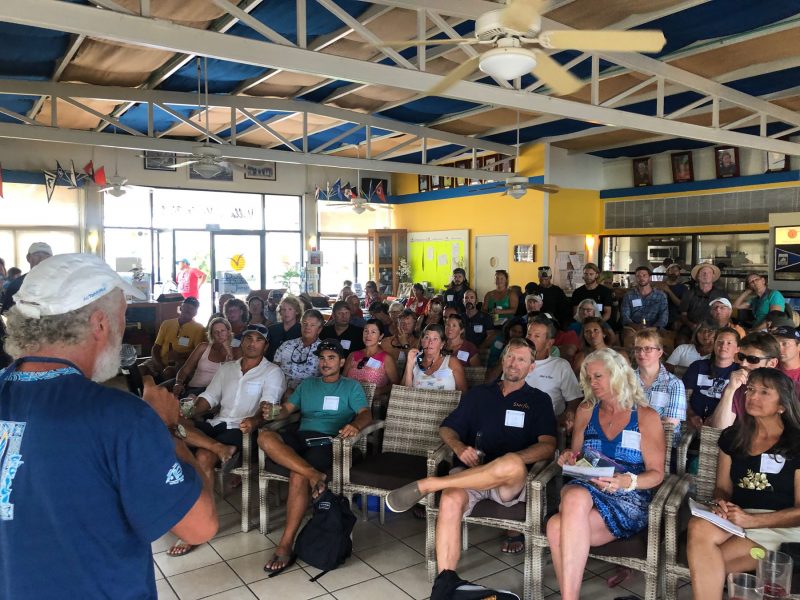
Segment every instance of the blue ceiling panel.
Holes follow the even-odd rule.
[[[277,116],[291,114],[291,113],[280,111],[265,111],[257,115],[254,115],[259,122],[265,122]],[[238,135],[254,126],[254,123],[248,119],[249,120],[242,121],[237,124],[236,129]],[[227,129],[216,134],[221,137],[226,138],[230,136],[231,130]]]
[[[427,150],[427,160],[430,161],[436,160],[449,154],[462,147],[460,146],[451,144]],[[393,157],[389,160],[405,163],[418,164],[422,161],[422,152],[415,152],[409,154],[397,157]]]
[[[472,102],[436,97],[425,97],[379,113],[382,116],[416,124],[427,123],[447,114],[463,112],[480,106]]]
[[[24,115],[32,108],[37,98],[33,96],[9,95],[0,95],[0,107],[13,111],[19,114]],[[19,124],[22,122],[17,119],[0,113],[0,122],[6,123]]]
[[[119,118],[120,122],[140,132],[147,133],[147,106],[144,104],[137,104]],[[154,123],[154,133],[160,133],[166,131],[180,121],[179,120],[155,106],[153,113]],[[198,109],[196,107],[180,106],[170,106],[171,109],[187,118]],[[109,125],[107,130],[114,131],[113,125]]]
[[[0,23],[0,77],[33,80],[49,79],[53,72],[56,61],[65,54],[70,38],[69,34],[34,27],[22,26],[4,23]]]
[[[555,121],[520,129],[520,140],[523,144],[537,140],[545,137],[568,134],[600,126],[598,125],[572,119],[563,119]],[[495,142],[505,144],[516,144],[517,137],[516,129],[486,137],[484,139]]]
[[[319,88],[298,97],[305,101],[314,102],[321,102],[327,97],[339,88],[347,86],[352,83],[347,81],[336,80]]]
[[[353,123],[344,123],[333,128],[310,135],[308,141],[308,145],[309,151],[313,151],[318,147],[355,126]],[[327,150],[333,150],[342,146],[353,144],[359,144],[364,142],[366,138],[364,129],[362,128],[347,136],[327,148]],[[373,138],[390,134],[390,131],[372,127],[371,134]],[[293,140],[298,146],[302,139]]]
[[[220,93],[225,94],[230,93],[239,85],[241,81],[255,77],[264,72],[264,68],[216,59],[208,59],[208,90],[210,94]],[[196,92],[198,88],[198,77],[196,61],[192,60],[162,83],[159,88],[167,91]],[[201,62],[201,88],[204,93],[204,87]]]

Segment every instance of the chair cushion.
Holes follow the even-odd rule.
[[[413,481],[426,477],[427,473],[427,462],[426,457],[390,452],[367,457],[359,463],[352,466],[350,470],[350,481],[355,484],[388,490],[393,490]]]
[[[647,556],[647,536],[648,530],[646,528],[630,538],[616,540],[605,545],[591,548],[591,553],[599,556],[635,558],[644,560]]]
[[[476,518],[492,518],[521,521],[524,522],[526,518],[526,502],[519,502],[510,507],[506,507],[498,503],[491,500],[484,500],[477,503],[469,516]]]

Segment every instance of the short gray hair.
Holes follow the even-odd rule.
[[[109,293],[79,309],[64,314],[42,317],[37,319],[25,317],[18,307],[14,306],[7,312],[8,328],[5,349],[14,359],[36,352],[43,346],[57,345],[76,346],[84,342],[89,334],[89,321],[93,313],[99,310],[113,320],[121,299],[120,293]]]

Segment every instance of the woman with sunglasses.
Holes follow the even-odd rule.
[[[446,348],[464,367],[471,366],[477,367],[481,365],[478,347],[470,342],[465,340],[465,325],[463,317],[460,314],[456,313],[448,316],[445,323]]]
[[[207,341],[197,346],[177,373],[172,391],[179,398],[192,394],[198,395],[204,391],[223,362],[233,360],[233,351],[231,347],[231,326],[229,322],[220,316],[211,320],[207,328]]]
[[[577,305],[574,315],[575,321],[568,326],[566,331],[574,331],[577,336],[581,337],[585,319],[592,317],[602,317],[601,311],[598,304],[592,298],[586,298]],[[605,330],[604,335],[608,347],[618,345],[618,339],[615,333],[607,323],[603,320],[602,322]],[[576,372],[579,367],[576,367]]]
[[[304,379],[319,376],[319,359],[315,353],[320,343],[319,337],[324,324],[324,318],[320,311],[313,308],[304,312],[300,324],[300,337],[281,343],[275,353],[273,362],[281,368],[287,380],[287,397],[295,390]]]
[[[400,382],[395,361],[389,353],[381,349],[380,344],[384,338],[386,329],[383,323],[376,319],[369,319],[364,326],[363,335],[364,349],[352,352],[347,358],[343,370],[345,376],[361,382],[376,384],[375,399],[388,397],[392,385]]]
[[[425,328],[420,345],[420,350],[413,348],[409,350],[403,381],[403,386],[427,389],[444,390],[459,390],[465,393],[468,389],[463,368],[458,360],[453,360],[445,348],[446,339],[443,326],[439,324],[432,324]]]
[[[757,562],[753,555],[753,549],[777,551],[782,543],[800,540],[800,416],[793,381],[775,368],[757,368],[751,372],[746,386],[744,411],[732,426],[723,431],[718,441],[719,449],[716,484],[711,511],[744,529],[746,537],[738,537],[705,520],[695,517],[689,523],[687,551],[694,597],[711,600],[722,600],[726,573],[756,570]],[[769,597],[788,597],[789,589],[779,594],[776,589]]]
[[[724,389],[719,402],[705,424],[717,428],[724,428],[732,426],[736,418],[744,413],[746,388],[750,373],[760,367],[778,368],[780,353],[780,345],[778,341],[772,334],[765,332],[752,332],[740,340],[736,360],[740,368],[731,373],[729,382]]]
[[[401,363],[406,361],[408,351],[412,348],[418,348],[420,339],[415,335],[415,325],[417,320],[417,316],[415,312],[409,309],[405,309],[400,315],[397,321],[397,330],[394,336],[384,338],[381,342],[381,349],[385,351],[392,356],[396,363]]]
[[[517,295],[509,290],[509,277],[507,271],[498,269],[495,273],[495,279],[496,289],[488,292],[485,296],[482,310],[492,316],[495,327],[499,329],[507,320],[515,315],[517,310],[519,299]]]

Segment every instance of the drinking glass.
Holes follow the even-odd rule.
[[[757,586],[757,580],[756,576],[748,573],[728,573],[728,600],[763,600],[763,589]]]
[[[763,588],[763,598],[771,600],[783,599],[788,597],[790,593],[793,567],[793,562],[791,557],[787,554],[775,551],[766,551],[764,558],[759,560],[757,566],[757,585]]]

